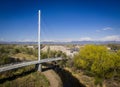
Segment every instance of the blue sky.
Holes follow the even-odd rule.
[[[38,12],[39,8],[41,11],[41,40],[44,41],[68,41],[77,40],[81,41],[86,40],[97,40],[108,41],[113,40],[120,41],[120,0],[0,0],[0,41],[35,41],[37,40]]]

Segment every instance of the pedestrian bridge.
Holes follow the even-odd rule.
[[[43,59],[39,61],[35,61],[25,62],[14,64],[12,64],[6,65],[0,68],[0,72],[5,72],[6,71],[15,69],[27,66],[32,65],[38,65],[43,63],[55,61],[62,60],[64,59],[60,57],[57,58],[51,58]]]
[[[23,63],[12,64],[6,65],[2,67],[0,67],[0,72],[4,72],[9,70],[16,69],[18,68],[27,66],[32,65],[36,65],[36,68],[39,70],[37,71],[41,71],[41,64],[43,63],[55,61],[62,60],[63,58],[58,57],[60,58],[50,58],[44,59],[40,59],[40,48],[41,50],[40,43],[40,9],[38,12],[38,60],[36,61],[22,62]]]

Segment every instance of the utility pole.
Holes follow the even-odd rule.
[[[38,60],[40,63],[41,58],[40,53],[41,46],[40,48],[40,29],[41,31],[40,26],[41,24],[40,19],[41,13],[39,9],[38,14]],[[38,71],[39,71],[43,70],[41,68],[41,64],[38,64]]]

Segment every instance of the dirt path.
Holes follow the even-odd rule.
[[[43,73],[49,81],[50,83],[50,87],[62,87],[62,82],[59,76],[52,70],[46,70],[48,71],[44,71]]]

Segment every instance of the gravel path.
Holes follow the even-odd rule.
[[[44,71],[43,73],[49,81],[50,83],[50,87],[62,87],[62,82],[59,76],[52,70],[46,70],[48,71]]]

